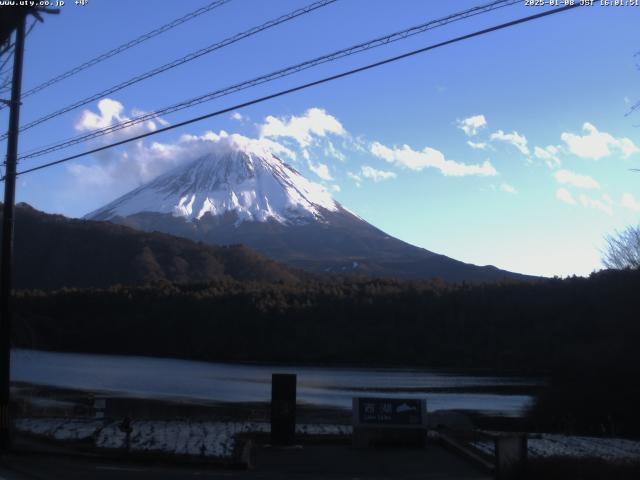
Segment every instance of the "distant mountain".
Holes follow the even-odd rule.
[[[162,281],[189,283],[226,279],[274,282],[295,282],[309,275],[271,260],[244,246],[215,247],[161,233],[147,233],[111,223],[72,219],[59,215],[45,214],[23,203],[17,205],[15,220],[15,287],[21,289],[52,289],[64,287],[107,287],[115,284],[136,285]]]
[[[368,223],[335,201],[323,186],[310,181],[270,152],[251,145],[230,142],[223,148],[218,148],[196,160],[179,167],[128,193],[105,206],[89,214],[85,218],[122,224],[146,231],[160,231],[215,245],[244,244],[269,257],[312,272],[351,273],[414,279],[439,277],[449,281],[490,281],[505,278],[532,278],[488,266],[471,265],[409,244],[389,235]]]

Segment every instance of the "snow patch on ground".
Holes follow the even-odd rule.
[[[93,437],[102,426],[102,422],[91,420],[74,420],[55,418],[26,418],[17,420],[15,425],[17,430],[51,438],[58,440],[73,441],[78,441],[87,440]]]
[[[153,452],[221,458],[228,458],[232,456],[235,446],[235,436],[241,433],[267,433],[271,430],[269,423],[259,422],[203,422],[143,420],[131,422],[131,429],[129,450],[136,452]],[[95,421],[83,421],[60,418],[42,418],[34,419],[28,418],[16,420],[16,427],[19,431],[58,440],[74,441],[93,440],[95,447],[107,449],[127,449],[127,436],[119,427],[119,422],[105,423]],[[351,435],[351,427],[346,425],[312,424],[299,424],[296,428],[298,434],[309,435]]]
[[[528,455],[532,458],[562,457],[583,458],[595,458],[613,462],[624,461],[640,461],[640,441],[622,439],[578,436],[568,436],[556,434],[542,434],[528,439]],[[488,455],[495,456],[494,441],[479,441],[470,443],[475,448]]]

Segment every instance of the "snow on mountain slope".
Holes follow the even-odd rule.
[[[108,220],[117,217],[123,217],[142,212],[168,213],[188,220],[201,219],[207,212],[214,216],[234,211],[238,219],[236,223],[247,221],[263,222],[272,219],[282,224],[298,223],[313,219],[323,221],[322,210],[334,212],[339,210],[339,206],[324,187],[308,180],[269,151],[249,144],[230,142],[227,148],[209,153],[192,162],[168,172],[99,209],[88,214],[85,218]]]

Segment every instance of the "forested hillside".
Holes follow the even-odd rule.
[[[273,282],[295,282],[307,275],[269,259],[246,247],[239,245],[220,247],[206,245],[161,233],[146,233],[110,223],[71,219],[63,216],[43,213],[25,204],[19,204],[16,209],[15,222],[15,287],[48,290],[65,287],[107,287],[118,284],[127,285],[140,285],[163,281],[183,283],[228,279]]]

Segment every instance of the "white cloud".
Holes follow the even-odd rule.
[[[132,120],[132,118],[124,114],[125,108],[121,102],[108,98],[100,100],[97,105],[98,113],[94,112],[88,109],[84,110],[80,115],[74,126],[75,130],[79,132],[87,132],[100,129],[103,129],[112,125]],[[107,143],[128,138],[157,130],[157,126],[156,121],[162,125],[166,125],[169,123],[158,117],[121,129],[101,137],[101,142]],[[144,116],[146,112],[136,109],[132,109],[131,116],[135,117]]]
[[[394,163],[413,170],[419,171],[427,167],[438,169],[443,175],[450,176],[480,175],[485,176],[493,176],[499,174],[487,159],[483,164],[466,164],[446,159],[442,153],[438,150],[426,147],[421,151],[416,151],[412,149],[408,145],[404,145],[400,148],[390,148],[378,142],[373,142],[370,147],[371,153],[378,157],[383,159],[390,163]]]
[[[341,187],[339,185],[335,184],[333,184],[332,186],[331,184],[331,189],[335,192],[339,192],[341,191]]]
[[[137,186],[151,179],[178,164],[177,147],[154,142],[148,147],[141,139],[119,148],[113,148],[93,154],[98,161],[96,165],[69,164],[68,168],[80,185],[111,188],[120,193]],[[106,98],[97,102],[97,113],[88,108],[82,112],[74,125],[76,131],[83,132],[106,128],[117,123],[126,122],[146,113],[138,109],[132,109],[129,117],[125,112],[124,104],[112,99]],[[106,144],[157,130],[157,123],[164,125],[169,123],[157,117],[150,120],[118,130],[98,138],[96,142]]]
[[[174,143],[153,142],[149,146],[142,141],[133,142],[122,149],[112,149],[102,156],[96,156],[99,162],[93,165],[71,164],[66,167],[80,186],[89,186],[109,189],[116,194],[123,193],[149,181],[171,169],[194,160],[208,153],[223,152],[235,149],[235,145],[241,145],[245,148],[258,154],[270,153],[285,158],[295,159],[295,152],[280,144],[268,139],[253,139],[237,134],[229,134],[223,130],[218,133],[209,131],[200,136],[187,134],[183,135]]]
[[[580,194],[577,200],[569,191],[564,188],[559,188],[556,193],[556,198],[563,202],[572,205],[578,205],[578,201],[579,199],[579,204],[586,208],[593,208],[609,215],[613,215],[613,201],[608,194],[604,194],[599,198],[592,198],[584,194]]]
[[[293,138],[303,149],[313,143],[314,137],[325,137],[330,134],[341,136],[347,135],[346,131],[338,119],[319,108],[310,108],[301,116],[294,116],[278,118],[271,116],[267,116],[264,124],[260,125],[259,129],[261,137],[277,138],[282,137]]]
[[[467,136],[472,136],[476,135],[479,131],[487,125],[484,115],[476,115],[464,119],[458,122],[458,128],[464,131]]]
[[[582,193],[579,197],[580,202],[584,207],[593,208],[598,210],[609,215],[613,215],[612,202],[611,198],[607,195],[603,195],[601,200],[592,198]]]
[[[504,192],[512,194],[516,194],[517,192],[517,190],[511,185],[506,183],[502,183],[499,187],[500,190]]]
[[[329,181],[334,180],[330,173],[328,165],[321,163],[315,164],[309,160],[308,162],[309,169],[319,177],[324,180]]]
[[[624,137],[617,139],[617,146],[622,152],[623,158],[627,158],[633,154],[640,152],[640,148],[633,143],[629,138]]]
[[[368,178],[373,180],[374,182],[378,182],[391,179],[396,178],[396,173],[389,171],[385,171],[376,169],[367,165],[361,166],[361,173],[362,177]]]
[[[576,201],[570,192],[564,188],[559,188],[556,193],[556,198],[565,203],[572,205],[576,205],[577,203]]]
[[[640,212],[640,201],[635,198],[633,194],[629,193],[624,193],[622,197],[621,204],[624,207],[632,210],[636,212]]]
[[[564,184],[568,184],[578,188],[593,189],[599,189],[600,187],[599,183],[593,178],[587,175],[581,175],[565,169],[559,170],[554,174],[555,179],[560,183]]]
[[[527,145],[528,143],[526,137],[522,135],[515,131],[511,133],[506,133],[501,130],[499,130],[490,135],[490,140],[495,141],[495,140],[502,141],[509,143],[516,147],[523,155],[529,155],[530,153],[529,149]]]
[[[474,142],[468,139],[467,143],[471,148],[479,150],[485,150],[488,148],[488,144],[485,142]]]
[[[119,192],[129,190],[149,181],[161,174],[180,164],[183,158],[182,149],[179,145],[162,144],[155,142],[148,146],[141,140],[126,146],[124,150],[110,150],[100,155],[96,155],[98,163],[92,165],[76,164],[71,164],[66,167],[81,185],[92,185],[96,187],[112,188]]]
[[[90,110],[84,110],[75,125],[75,129],[78,131],[88,131],[107,127],[113,124],[124,120],[123,114],[124,110],[124,106],[119,102],[112,99],[106,98],[99,101],[97,106],[99,113],[95,113]]]
[[[356,151],[363,153],[368,153],[368,143],[364,137],[364,136],[360,135],[356,137],[349,136],[343,140],[343,148],[350,148]]]
[[[347,172],[347,176],[355,182],[357,187],[360,187],[362,182],[362,177],[359,175],[355,173],[351,172]]]
[[[325,146],[324,151],[325,156],[330,157],[332,157],[339,160],[343,162],[346,161],[346,157],[344,153],[337,149],[331,141],[327,141],[327,145]]]
[[[236,111],[231,114],[230,118],[237,121],[244,121],[245,119],[245,117],[240,113]]]
[[[635,153],[640,152],[640,150],[630,139],[625,137],[617,138],[610,134],[605,132],[601,132],[592,124],[586,121],[581,129],[587,134],[582,136],[571,133],[565,132],[561,134],[561,138],[565,143],[569,151],[575,155],[584,158],[588,158],[596,160],[611,155],[612,149],[616,149],[622,153],[624,159]]]
[[[552,144],[548,146],[543,148],[535,145],[534,152],[535,157],[544,160],[549,168],[553,168],[557,167],[561,165],[561,161],[559,157],[560,149]]]
[[[208,153],[225,153],[231,151],[235,151],[239,148],[252,152],[258,155],[267,155],[271,154],[284,159],[288,158],[294,161],[297,157],[296,152],[277,142],[267,139],[262,138],[258,139],[248,137],[238,134],[230,134],[223,130],[217,134],[212,131],[208,131],[201,135],[184,134],[179,138],[178,146],[188,151],[194,151],[196,158]]]

